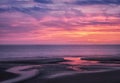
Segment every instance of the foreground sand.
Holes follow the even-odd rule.
[[[120,68],[119,61],[120,61],[117,57],[117,61],[115,58],[89,58],[71,57],[65,57],[63,58],[37,58],[31,59],[33,58],[21,59],[9,59],[1,60],[0,63],[0,83],[68,83],[66,82],[71,83],[120,83]]]
[[[112,70],[114,71],[99,72],[95,73],[96,72],[92,73],[88,73],[76,74],[64,76],[57,77],[53,79],[49,79],[46,81],[42,83],[120,83],[120,70],[115,70],[117,71]],[[40,83],[40,81],[36,81],[36,83]]]

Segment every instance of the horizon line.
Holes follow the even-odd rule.
[[[0,44],[1,45],[120,45],[120,44]]]

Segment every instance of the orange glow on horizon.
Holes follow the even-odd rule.
[[[9,37],[2,38],[1,37],[0,42],[2,42],[6,41],[19,43],[20,42],[27,43],[25,42],[40,44],[74,44],[120,44],[120,25],[116,17],[112,17],[112,16],[107,19],[105,19],[105,16],[100,15],[96,16],[92,16],[88,14],[87,17],[74,17],[66,18],[63,16],[62,16],[59,18],[48,16],[45,17],[41,20],[37,20],[33,18],[29,19],[29,21],[21,22],[15,20],[16,22],[14,23],[13,21],[13,25],[11,22],[11,26],[15,27],[19,27],[21,25],[32,25],[30,28],[32,28],[32,30],[26,32],[21,33],[23,32],[16,34],[18,33],[8,33],[7,36]],[[94,20],[95,21],[102,22],[103,22],[103,25],[101,24],[94,24]],[[80,19],[83,24],[79,25],[77,25],[77,21]],[[104,24],[104,22],[107,22],[116,23],[116,25],[108,24]],[[89,24],[89,23],[93,21],[93,24]],[[56,22],[58,22],[58,25],[56,25],[55,21]],[[45,23],[48,23],[46,27],[45,24]],[[60,21],[61,23],[60,25],[59,23]],[[34,27],[36,29],[33,29]],[[29,28],[29,27],[25,27],[28,28]],[[43,26],[42,24],[43,22]],[[56,26],[54,26],[55,24]],[[96,23],[98,22],[95,22]],[[61,26],[58,26],[59,25]]]

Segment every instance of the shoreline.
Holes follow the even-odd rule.
[[[106,82],[107,83],[120,83],[120,67],[119,63],[114,63],[114,61],[119,61],[120,59],[117,58],[117,60],[114,58],[90,58],[72,57],[65,57],[61,58],[37,58],[31,59],[33,58],[25,59],[20,59],[6,60],[0,61],[1,62],[0,67],[1,65],[1,69],[0,73],[2,74],[2,71],[4,74],[4,76],[8,76],[9,77],[2,78],[0,81],[0,83],[15,83],[13,82],[22,83],[67,83],[65,82],[74,83],[104,83],[105,80]],[[101,61],[107,62],[105,61],[110,61],[110,63],[102,63]],[[80,70],[75,70],[75,68],[79,69]],[[96,61],[98,62],[93,62]],[[111,64],[112,62],[112,66]],[[19,67],[18,65],[19,63]],[[3,70],[2,69],[3,66]]]

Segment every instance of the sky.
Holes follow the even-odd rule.
[[[0,0],[0,44],[120,44],[120,0]]]

